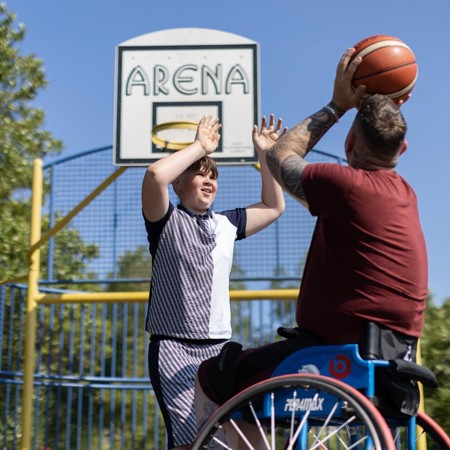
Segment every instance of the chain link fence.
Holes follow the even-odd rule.
[[[144,329],[147,303],[131,301],[105,304],[93,303],[40,305],[38,313],[33,409],[33,450],[78,449],[163,449],[166,445],[163,425],[149,380],[147,368],[147,336]],[[52,293],[79,292],[148,292],[151,264],[141,207],[141,187],[145,167],[130,167],[122,175],[76,215],[73,220],[45,245],[41,253],[40,291]],[[231,282],[231,289],[268,289],[298,288],[315,221],[304,207],[286,195],[286,211],[280,219],[257,235],[236,243]],[[23,376],[23,360],[27,287],[18,283],[0,287],[0,449],[19,449]],[[117,168],[112,167],[112,147],[105,147],[48,163],[43,167],[46,187],[42,233],[48,230],[80,203]],[[260,300],[232,302],[233,338],[247,346],[260,345],[274,339],[277,326],[294,324],[295,300],[274,301]],[[248,205],[259,201],[261,188],[260,173],[252,166],[219,166],[219,191],[212,209],[218,211]],[[314,150],[309,156],[310,161],[345,163],[340,158]],[[178,202],[172,190],[170,196],[172,203]]]

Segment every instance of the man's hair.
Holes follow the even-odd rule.
[[[186,170],[185,172],[199,172],[205,175],[211,172],[215,179],[218,177],[218,170],[216,161],[209,156],[205,156],[191,164]]]
[[[364,99],[361,103],[355,118],[354,123],[356,127],[363,135],[370,150],[375,154],[381,157],[386,157],[390,158],[396,156],[405,138],[407,129],[407,125],[398,105],[389,98],[383,95],[376,94]]]

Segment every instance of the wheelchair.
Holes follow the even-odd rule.
[[[383,403],[376,393],[376,377],[381,369],[414,384],[419,381],[426,385],[437,387],[435,376],[429,369],[408,361],[374,359],[370,352],[370,345],[361,347],[355,344],[342,345],[307,347],[292,354],[278,365],[271,377],[240,392],[216,410],[200,430],[193,445],[192,450],[207,449],[327,450],[355,449],[366,450],[414,450],[418,448],[450,450],[450,438],[438,424],[423,412],[408,414],[383,407]],[[239,444],[234,447],[228,445],[227,428],[239,437]],[[248,432],[250,424],[252,432]],[[362,349],[364,358],[360,354]]]

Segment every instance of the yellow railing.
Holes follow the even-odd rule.
[[[40,248],[76,215],[122,174],[126,168],[120,167],[84,199],[53,227],[41,236],[41,218],[43,183],[42,161],[38,159],[34,161],[33,174],[30,247],[29,256],[28,289],[27,295],[24,354],[24,380],[22,406],[22,431],[21,446],[22,450],[31,450],[33,419],[34,374],[37,314],[38,306],[43,305],[69,303],[110,303],[143,302],[148,301],[148,292],[83,293],[44,294],[40,292],[38,286],[40,262]],[[231,300],[257,300],[266,299],[289,300],[296,299],[298,295],[298,289],[278,289],[274,290],[235,290],[230,292]],[[419,450],[426,450],[426,443],[423,439],[416,448]]]
[[[36,159],[33,166],[32,200],[31,215],[31,224],[29,262],[28,286],[25,325],[24,362],[24,380],[22,406],[22,433],[21,444],[22,450],[27,450],[31,448],[31,436],[33,425],[33,399],[34,391],[33,387],[34,375],[37,309],[39,304],[46,297],[40,293],[38,285],[40,262],[40,250],[43,245],[72,219],[76,215],[112,183],[125,171],[126,167],[120,167],[52,228],[41,237],[41,219],[43,184],[43,177],[42,160]],[[57,297],[52,300],[58,302]]]

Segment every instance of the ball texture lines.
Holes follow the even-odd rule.
[[[418,74],[418,69],[415,55],[405,42],[398,38],[386,35],[375,35],[362,40],[355,45],[354,44],[355,52],[352,59],[358,56],[362,57],[362,60],[355,72],[353,78],[353,85],[356,87],[363,84],[367,87],[367,94],[382,94],[387,96],[396,102],[408,100],[409,96],[416,82]]]

